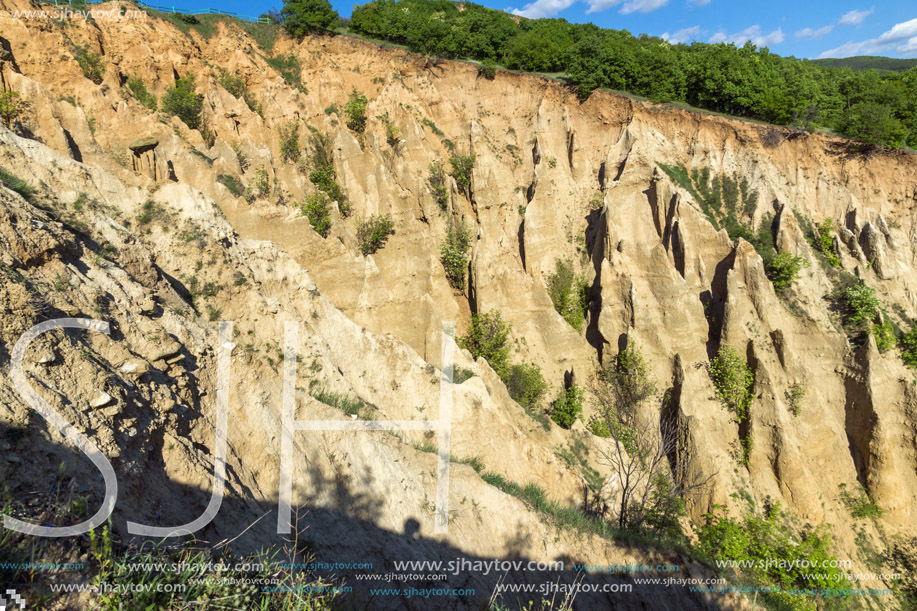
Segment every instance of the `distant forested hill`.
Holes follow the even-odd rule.
[[[868,144],[891,146],[907,145],[917,148],[917,66],[903,72],[833,68],[812,61],[781,57],[749,43],[739,47],[732,44],[672,44],[660,38],[645,35],[635,36],[625,30],[602,29],[592,24],[572,24],[563,19],[527,19],[467,2],[444,0],[374,0],[353,9],[349,30],[369,37],[401,44],[414,51],[443,57],[472,59],[483,62],[482,75],[490,76],[496,64],[520,71],[561,74],[585,100],[596,87],[624,91],[659,102],[683,102],[703,109],[780,124],[809,128],[821,126]]]
[[[858,56],[846,58],[833,58],[812,60],[817,64],[831,68],[849,68],[853,70],[867,70],[872,69],[893,72],[903,72],[917,66],[917,58],[913,59],[900,59],[876,56]]]

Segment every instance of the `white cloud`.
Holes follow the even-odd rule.
[[[838,22],[838,25],[859,25],[870,15],[875,11],[872,8],[866,11],[852,10],[842,16]]]
[[[711,0],[688,0],[688,3],[697,6],[702,7],[700,6],[705,6],[711,2]]]
[[[685,43],[696,38],[696,37],[705,32],[698,26],[693,26],[675,31],[672,35],[668,32],[663,33],[660,37],[669,42],[675,44]]]
[[[526,5],[521,9],[509,9],[509,13],[529,18],[537,18],[550,17],[568,8],[573,4],[575,0],[537,0]]]
[[[636,12],[643,13],[648,13],[656,10],[668,4],[668,0],[630,0],[622,6],[619,12],[622,14],[627,14]]]
[[[727,41],[727,35],[722,32],[717,32],[709,39],[709,43],[715,44]]]
[[[899,53],[909,53],[917,50],[917,18],[905,22],[899,23],[878,37],[858,42],[850,41],[836,48],[828,50],[820,54],[817,58],[846,57],[857,55],[886,53],[893,49]]]
[[[668,0],[585,0],[589,6],[586,12],[589,14],[603,11],[623,3],[619,11],[622,14],[628,14],[637,12],[642,13],[647,13],[658,9],[668,4]]]
[[[917,17],[906,22],[898,23],[889,30],[882,34],[877,40],[884,44],[892,44],[917,36]]]
[[[600,12],[620,4],[625,0],[587,0],[589,7],[586,14]]]
[[[813,29],[808,27],[796,32],[794,36],[798,39],[805,38],[819,39],[829,33],[834,29],[834,25],[828,25],[817,29]]]
[[[781,28],[765,34],[761,30],[760,25],[753,25],[740,32],[729,34],[721,31],[714,34],[709,40],[710,43],[730,42],[740,46],[750,41],[755,45],[759,47],[769,47],[783,42],[785,38]]]
[[[827,25],[820,28],[815,29],[807,27],[795,33],[795,38],[800,39],[805,38],[818,39],[833,31],[836,26],[846,26],[859,25],[870,15],[875,11],[872,8],[868,10],[852,10],[845,14],[834,24]]]

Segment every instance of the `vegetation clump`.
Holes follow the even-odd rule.
[[[354,87],[344,108],[344,112],[346,116],[346,124],[349,129],[357,133],[363,133],[366,125],[366,108],[368,104],[368,100],[366,96],[359,93]]]
[[[278,55],[270,58],[266,58],[266,63],[272,67],[284,80],[289,85],[304,93],[306,92],[302,85],[301,76],[301,61],[293,53],[286,55]]]
[[[102,83],[105,69],[105,65],[102,60],[101,55],[90,50],[84,46],[77,46],[74,51],[74,57],[85,77],[97,85]]]
[[[844,573],[843,565],[831,555],[831,539],[826,527],[796,531],[791,525],[778,503],[769,501],[760,515],[750,509],[743,519],[732,518],[727,512],[720,515],[706,514],[704,523],[698,530],[697,551],[711,563],[732,562],[740,581],[756,586],[775,585],[779,588],[762,588],[763,601],[769,608],[790,609],[815,609],[818,601],[825,601],[816,592],[851,587]],[[812,566],[823,567],[811,572]],[[798,594],[789,594],[790,589],[796,590]]]
[[[234,197],[242,197],[245,193],[245,189],[241,182],[234,176],[226,174],[219,174],[217,177],[217,181],[226,187]]]
[[[357,238],[362,254],[365,256],[373,254],[383,247],[387,241],[390,235],[394,233],[394,223],[390,214],[377,216],[373,215],[359,224],[357,231]]]
[[[577,276],[574,271],[572,262],[557,260],[554,273],[548,276],[548,292],[556,311],[576,330],[581,330],[589,304],[588,292],[589,288],[586,280]]]
[[[196,92],[193,74],[189,74],[175,81],[175,85],[167,90],[162,99],[162,110],[169,115],[176,116],[181,120],[191,129],[200,129],[202,125],[203,96]]]
[[[329,29],[338,22],[339,16],[327,0],[284,0],[284,5],[280,15],[284,27],[290,35],[296,38],[301,38],[316,31]]]
[[[30,201],[35,193],[36,189],[27,182],[14,175],[0,165],[0,184],[22,196],[25,200]]]
[[[450,158],[451,171],[450,174],[454,179],[459,190],[466,194],[466,196],[470,196],[471,188],[472,171],[474,167],[476,155],[467,155],[465,156],[454,156]]]
[[[880,517],[884,512],[882,508],[873,501],[868,492],[861,484],[857,493],[853,493],[848,490],[846,484],[842,483],[839,486],[839,494],[841,502],[846,506],[854,518],[870,518],[875,519]]]
[[[709,372],[715,388],[717,397],[727,408],[735,414],[736,420],[741,422],[748,417],[748,410],[751,404],[753,397],[751,390],[754,382],[754,375],[750,368],[735,349],[729,346],[721,346],[710,364]]]
[[[509,366],[503,379],[510,396],[522,407],[530,411],[535,410],[547,390],[547,384],[539,368],[533,364],[514,364]]]
[[[235,97],[243,100],[251,111],[263,116],[261,103],[257,101],[253,93],[249,91],[244,79],[240,76],[229,73],[225,68],[219,67],[218,72],[219,76],[218,80],[221,86],[229,93]]]
[[[471,230],[463,224],[459,225],[453,225],[448,228],[446,237],[440,249],[440,259],[443,265],[447,279],[454,288],[461,290],[465,288],[468,265],[468,252],[471,242]]]
[[[834,247],[834,236],[835,232],[834,227],[833,220],[827,217],[818,227],[814,237],[815,241],[814,245],[817,251],[822,254],[827,262],[831,267],[838,268],[842,267],[842,263]]]
[[[793,255],[787,251],[780,251],[772,258],[765,262],[765,268],[766,274],[773,284],[775,291],[779,293],[789,288],[799,277],[800,271],[809,264],[803,257]]]
[[[317,188],[328,196],[332,201],[336,201],[342,216],[348,217],[352,211],[352,207],[345,195],[342,188],[336,181],[336,174],[327,137],[321,134],[314,133],[311,138],[312,152],[309,163],[311,170],[309,174],[309,179]]]
[[[22,114],[24,108],[24,104],[20,99],[20,93],[17,91],[5,91],[0,93],[0,118],[8,128],[12,128],[12,122]]]
[[[446,175],[441,161],[436,160],[429,165],[429,174],[428,183],[433,193],[434,200],[442,211],[446,211],[449,203],[449,191],[446,182]]]
[[[148,91],[144,83],[140,77],[136,74],[129,77],[125,86],[133,97],[149,110],[155,112],[157,108],[158,104],[156,97]]]
[[[484,358],[501,379],[508,370],[509,364],[509,352],[508,339],[510,332],[510,326],[504,320],[499,310],[480,314],[473,314],[467,335],[459,338],[458,344],[461,348],[469,350],[475,359]]]
[[[569,429],[577,419],[581,416],[583,409],[584,394],[582,389],[575,385],[571,385],[563,391],[559,397],[553,402],[550,414],[552,420],[563,428]]]
[[[903,362],[910,367],[917,369],[917,324],[899,338],[899,347]]]
[[[331,201],[325,192],[318,192],[308,196],[305,202],[299,204],[302,213],[306,216],[314,230],[323,238],[327,237],[330,231],[331,225]]]
[[[279,126],[278,130],[279,142],[279,146],[281,158],[285,163],[295,163],[300,159],[301,155],[299,129],[299,121],[294,118]]]
[[[839,312],[843,323],[849,332],[855,333],[860,332],[868,332],[881,312],[881,303],[875,294],[875,290],[866,285],[862,280],[856,279],[842,285],[832,293],[836,308]]]

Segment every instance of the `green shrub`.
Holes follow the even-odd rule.
[[[798,416],[801,410],[801,403],[807,392],[806,386],[798,382],[791,385],[786,393],[786,397],[789,403],[789,409],[794,416]]]
[[[342,215],[346,217],[350,215],[352,208],[341,187],[336,180],[336,175],[329,145],[326,136],[319,134],[313,134],[310,140],[312,151],[310,162],[311,170],[309,176],[310,181],[320,190],[328,195],[330,199],[337,202]]]
[[[368,100],[365,95],[361,95],[354,87],[344,108],[344,112],[347,118],[346,124],[349,129],[357,133],[364,133],[366,122],[366,117],[365,113]]]
[[[607,420],[597,415],[593,415],[590,419],[587,425],[587,429],[595,435],[602,438],[606,438],[611,437],[611,432]]]
[[[901,336],[899,343],[899,348],[901,352],[901,357],[904,363],[910,367],[917,368],[917,324],[911,330]]]
[[[21,114],[24,106],[20,99],[20,93],[17,91],[5,91],[0,93],[0,118],[9,129],[12,125],[12,122]]]
[[[563,428],[569,429],[582,413],[584,396],[582,389],[575,385],[571,385],[569,388],[565,389],[552,405],[551,413],[551,417],[553,421]]]
[[[777,609],[816,609],[816,599],[815,595],[790,594],[785,591],[792,588],[816,590],[846,588],[850,585],[836,561],[831,555],[831,539],[826,527],[807,529],[797,533],[781,510],[779,503],[773,503],[761,516],[750,512],[740,521],[727,515],[721,516],[706,513],[706,522],[699,528],[696,549],[710,563],[733,562],[743,582],[758,586],[777,585],[776,591],[766,591],[763,597],[766,608]],[[816,572],[810,571],[812,566],[823,567]]]
[[[222,67],[218,67],[218,82],[227,92],[237,98],[241,97],[247,89],[244,80],[240,76],[231,74],[229,71]]]
[[[126,87],[132,96],[148,109],[155,112],[158,106],[156,97],[147,90],[143,81],[138,75],[131,75],[126,82]]]
[[[278,130],[280,151],[281,159],[285,162],[295,163],[301,158],[301,151],[299,143],[299,120],[294,118],[279,126]]]
[[[218,81],[223,88],[234,97],[243,99],[250,110],[263,116],[261,104],[248,89],[244,80],[241,76],[233,75],[223,68],[218,66]]]
[[[638,346],[634,342],[618,353],[612,365],[605,368],[599,373],[602,403],[607,406],[614,413],[608,414],[618,420],[631,421],[638,405],[655,394],[657,390],[656,383],[648,365]]]
[[[585,315],[588,309],[588,283],[582,278],[578,277],[575,273],[571,262],[558,260],[554,271],[548,278],[548,292],[556,311],[575,329],[580,330],[585,319]]]
[[[515,364],[508,367],[503,379],[510,396],[523,407],[532,411],[538,405],[547,389],[547,385],[539,368],[533,364]]]
[[[881,311],[881,303],[875,295],[875,291],[860,281],[841,287],[835,294],[836,299],[839,303],[843,322],[849,329],[857,331],[868,331],[872,323],[879,315]]]
[[[308,196],[305,202],[300,204],[301,211],[308,219],[312,227],[321,237],[326,238],[331,229],[331,201],[326,193],[318,192]]]
[[[450,175],[454,178],[459,189],[467,195],[470,195],[472,173],[476,158],[475,154],[465,156],[455,156],[450,158],[450,162],[452,169]]]
[[[765,262],[766,275],[771,281],[776,292],[782,292],[790,286],[798,279],[801,269],[808,265],[805,259],[799,256],[795,256],[787,251],[781,251],[776,255]]]
[[[446,175],[442,163],[437,160],[430,164],[429,169],[429,176],[428,183],[432,190],[434,199],[443,212],[447,209],[449,201],[449,191],[446,182]]]
[[[383,247],[387,241],[389,236],[394,233],[394,223],[390,214],[378,216],[373,215],[359,224],[357,231],[357,238],[361,251],[364,256],[373,254]]]
[[[836,268],[840,268],[842,263],[834,248],[834,242],[833,237],[835,232],[834,227],[833,220],[827,217],[818,227],[815,236],[815,248],[824,255],[829,265]]]
[[[496,65],[493,61],[485,59],[481,63],[478,70],[478,74],[489,80],[494,80],[496,73]]]
[[[169,115],[176,116],[181,120],[191,129],[199,129],[202,124],[203,96],[196,93],[193,74],[189,74],[176,81],[174,86],[168,89],[162,99],[162,110]]]
[[[97,85],[102,83],[105,69],[105,65],[101,58],[101,55],[90,50],[84,46],[77,46],[74,51],[74,56],[85,77]]]
[[[876,343],[880,353],[884,353],[895,346],[897,339],[894,326],[888,317],[881,315],[882,322],[873,326],[872,332],[875,338]]]
[[[463,225],[450,225],[445,240],[440,249],[440,257],[448,280],[453,287],[460,290],[464,290],[468,265],[468,251],[471,241],[471,230]]]
[[[717,398],[731,411],[735,413],[737,421],[744,421],[748,416],[748,410],[753,398],[751,389],[754,382],[754,374],[736,350],[728,346],[722,346],[712,360],[709,368],[710,376],[716,389]]]
[[[25,200],[30,201],[36,190],[35,188],[25,181],[10,173],[0,165],[0,184],[22,196]]]
[[[507,343],[511,328],[503,319],[501,313],[497,311],[472,315],[468,334],[458,339],[458,343],[461,348],[469,350],[475,359],[484,358],[501,379],[509,368],[509,347]]]
[[[850,511],[853,518],[879,518],[885,511],[872,500],[867,490],[860,485],[858,493],[852,493],[848,491],[845,483],[839,484],[839,495],[842,502]]]
[[[292,37],[301,38],[314,31],[328,29],[339,21],[338,14],[327,0],[284,0],[284,6],[280,13],[284,27]]]

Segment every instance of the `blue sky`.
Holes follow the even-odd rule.
[[[767,0],[763,2],[749,2],[730,0],[474,0],[489,7],[531,17],[562,17],[572,22],[591,22],[603,27],[627,30],[636,35],[643,33],[664,37],[674,42],[712,42],[727,41],[742,44],[749,39],[758,46],[767,46],[776,54],[810,58],[873,55],[906,58],[917,58],[917,4],[912,0],[885,0],[871,4],[848,0]],[[256,16],[272,7],[282,8],[282,0],[178,0],[176,6],[187,8],[214,7]],[[333,6],[343,16],[350,16],[354,0],[331,0]]]

